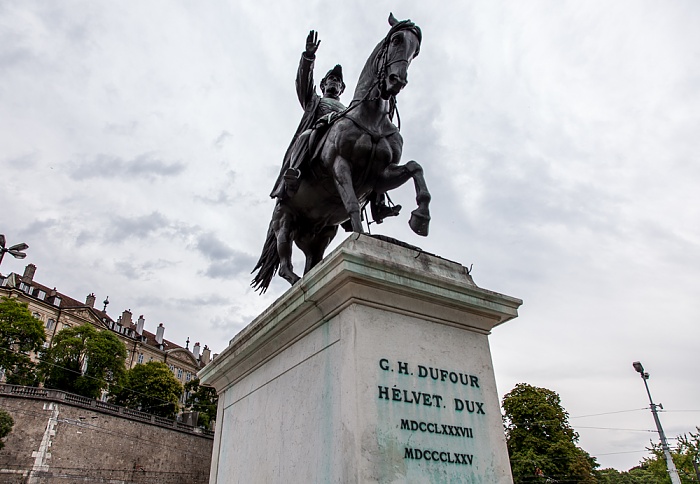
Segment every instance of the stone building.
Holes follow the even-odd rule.
[[[162,322],[156,327],[155,334],[145,329],[145,319],[143,315],[134,320],[132,312],[127,308],[115,321],[106,311],[109,299],[104,300],[102,309],[95,308],[96,296],[91,293],[81,302],[34,280],[36,265],[28,264],[23,275],[12,273],[6,276],[0,275],[0,296],[12,297],[28,304],[29,311],[44,324],[47,337],[45,347],[50,347],[54,336],[63,328],[82,325],[88,323],[100,330],[114,332],[125,345],[127,350],[127,367],[131,368],[137,364],[152,361],[159,361],[167,364],[175,376],[183,385],[195,377],[198,371],[211,361],[211,352],[206,345],[202,348],[198,342],[189,350],[189,339],[184,348],[164,337],[165,327]]]

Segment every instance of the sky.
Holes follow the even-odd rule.
[[[350,2],[246,0],[108,2],[103,0],[53,2],[0,0],[0,229],[10,244],[29,243],[25,261],[5,257],[0,271],[22,273],[27,262],[37,265],[35,280],[80,300],[93,291],[100,302],[109,295],[108,312],[116,319],[125,308],[145,317],[150,332],[163,321],[166,338],[184,346],[188,337],[221,352],[235,334],[289,288],[279,277],[262,297],[248,287],[274,204],[268,196],[302,112],[295,95],[294,77],[309,29],[319,31],[316,79],[341,62],[348,88],[340,100],[348,104],[365,59],[388,31],[387,14],[416,22],[424,31],[421,52],[409,68],[409,84],[398,97],[404,143],[403,159],[421,162],[433,198],[431,232],[426,239],[413,234],[406,223],[415,198],[410,184],[390,194],[405,213],[371,229],[472,267],[472,274],[478,286],[525,300],[519,318],[494,329],[490,341],[500,397],[521,381],[558,392],[585,449],[603,466],[625,470],[637,464],[656,435],[644,387],[631,363],[640,359],[650,374],[651,395],[665,406],[661,418],[669,437],[693,430],[700,422],[699,350],[700,276],[700,4],[694,1],[598,1],[446,2],[363,0]],[[331,249],[347,237],[341,230]]]

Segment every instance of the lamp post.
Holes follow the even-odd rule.
[[[22,243],[14,245],[6,249],[6,240],[4,235],[0,234],[0,264],[4,257],[5,253],[10,253],[14,258],[22,259],[26,257],[26,253],[22,252],[30,247],[26,243]]]
[[[648,385],[649,373],[644,371],[642,364],[638,361],[633,363],[634,368],[640,375],[644,382],[647,394],[649,398],[651,409],[657,428],[660,438],[663,450],[667,464],[667,468],[672,484],[681,484],[678,472],[673,461],[668,445],[667,440],[660,421],[657,410],[657,405],[653,401]],[[658,407],[663,408],[659,403]]]

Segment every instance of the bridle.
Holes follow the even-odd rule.
[[[370,102],[382,99],[381,94],[370,98],[369,94],[373,91],[375,87],[381,86],[385,81],[388,68],[394,64],[402,62],[409,64],[409,59],[396,59],[389,62],[388,55],[389,47],[393,36],[398,32],[406,30],[410,30],[415,34],[419,41],[418,48],[412,57],[414,58],[420,53],[420,44],[422,41],[422,33],[419,27],[414,23],[409,20],[404,20],[396,23],[392,27],[383,40],[381,45],[380,52],[376,59],[375,64],[376,76],[374,81],[362,99],[356,102],[354,100],[349,107],[339,114],[337,118],[343,117],[348,113],[363,103]],[[389,117],[392,122],[395,113],[397,117],[397,127],[400,131],[401,124],[397,106],[396,95],[391,95],[389,99],[390,108],[389,111]]]

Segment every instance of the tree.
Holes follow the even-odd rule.
[[[671,449],[671,455],[680,477],[682,483],[697,483],[697,476],[692,462],[700,455],[700,427],[696,427],[697,433],[690,432],[679,436],[675,448]],[[649,450],[653,456],[642,459],[640,466],[648,471],[656,480],[660,484],[672,484],[668,474],[667,465],[661,444],[652,442]]]
[[[612,468],[608,468],[597,471],[595,471],[595,474],[598,484],[661,484],[661,481],[657,480],[655,476],[647,469],[638,466],[633,468],[628,471],[622,471],[622,472]]]
[[[54,338],[52,347],[47,351],[40,366],[46,387],[59,389],[92,398],[98,398],[103,390],[108,389],[110,385],[120,380],[125,371],[126,347],[117,336],[108,331],[99,331],[91,325],[85,324],[79,327],[65,328],[58,332]]]
[[[196,378],[186,383],[184,388],[188,395],[186,400],[185,405],[188,410],[199,412],[199,423],[210,429],[210,424],[216,417],[218,401],[218,396],[214,388],[201,386],[199,378]]]
[[[596,483],[593,471],[597,464],[592,456],[576,445],[579,436],[568,423],[568,414],[563,408],[558,394],[550,390],[521,383],[503,397],[504,420],[507,442],[514,481],[518,483],[550,481],[560,483]]]
[[[38,319],[34,318],[28,308],[28,304],[3,296],[0,301],[0,368],[4,369],[7,381],[9,384],[33,385],[37,384],[36,366],[28,354],[32,352],[36,353],[41,350],[46,337],[43,325]]]
[[[0,410],[0,449],[4,448],[4,444],[1,440],[10,433],[14,425],[14,421],[9,413],[1,409]]]
[[[126,372],[120,385],[113,388],[110,394],[110,399],[113,403],[170,418],[174,417],[179,410],[178,401],[183,392],[183,387],[166,364],[161,362],[151,361],[145,364],[138,364]]]

